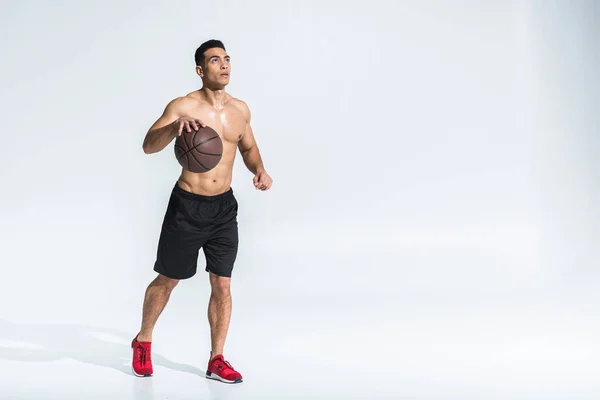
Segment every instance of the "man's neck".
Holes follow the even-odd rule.
[[[217,89],[219,90],[212,89],[205,87],[200,88],[200,92],[204,98],[207,103],[216,108],[222,107],[226,99],[226,93],[224,89]]]

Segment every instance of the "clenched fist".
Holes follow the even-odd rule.
[[[272,178],[268,175],[266,171],[259,171],[255,176],[253,180],[254,185],[257,190],[261,190],[264,191],[270,189],[272,185]]]

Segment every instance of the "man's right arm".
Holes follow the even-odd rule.
[[[177,122],[181,115],[180,111],[183,98],[177,98],[168,103],[163,113],[155,123],[151,126],[144,139],[143,144],[143,150],[145,154],[150,154],[158,152],[164,149],[179,133],[179,124]]]

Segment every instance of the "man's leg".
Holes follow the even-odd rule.
[[[184,192],[176,186],[171,195],[164,218],[161,230],[154,269],[159,275],[146,289],[143,306],[141,330],[132,342],[133,355],[132,368],[135,375],[140,376],[151,376],[153,371],[151,351],[153,330],[158,319],[169,299],[172,291],[179,281],[193,277],[196,273],[198,253],[205,239],[206,232],[203,231],[203,227],[193,219],[197,209],[197,200],[189,193]]]
[[[140,332],[133,340],[131,346],[133,350],[132,370],[136,376],[145,377],[153,375],[152,354],[151,350],[152,344],[152,333],[157,320],[168,302],[171,293],[173,289],[177,284],[178,280],[168,278],[161,274],[150,284],[146,290],[143,307],[142,326]]]
[[[158,244],[157,255],[154,266],[154,271],[158,273],[157,277],[146,289],[143,307],[142,326],[138,337],[139,341],[151,342],[153,329],[158,318],[164,309],[170,297],[172,291],[180,280],[190,279],[196,274],[198,253],[204,242],[207,232],[201,221],[195,220],[198,209],[198,200],[195,195],[184,191],[175,185],[169,201],[162,225]]]
[[[146,291],[143,306],[142,326],[139,334],[137,340],[141,342],[152,342],[152,333],[158,318],[164,309],[170,297],[172,291],[178,283],[179,281],[175,279],[167,278],[166,276],[159,274],[157,278],[149,285]]]
[[[234,369],[232,365],[223,358],[223,350],[229,328],[232,306],[230,287],[232,272],[237,255],[238,245],[237,208],[237,201],[230,191],[222,197],[219,209],[220,218],[216,223],[217,228],[213,232],[203,247],[207,262],[206,269],[209,274],[211,289],[211,294],[208,307],[208,317],[211,334],[211,355],[206,373],[207,378],[219,380],[228,383],[242,383],[242,375]]]
[[[217,275],[212,272],[209,272],[211,288],[211,294],[208,309],[208,316],[211,333],[211,352],[206,374],[207,378],[218,380],[227,383],[241,383],[243,379],[242,375],[223,357],[223,350],[229,326],[232,307],[232,303],[230,289],[230,277],[226,277]]]
[[[208,318],[210,326],[211,336],[211,358],[217,355],[222,355],[230,322],[232,306],[232,301],[230,289],[230,284],[231,278],[219,276],[209,271],[209,276],[211,288],[211,294],[208,307]]]

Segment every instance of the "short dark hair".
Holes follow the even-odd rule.
[[[208,50],[212,48],[220,48],[226,50],[224,45],[222,41],[214,39],[211,39],[201,44],[197,49],[195,53],[195,62],[197,66],[201,66],[204,62],[204,53]]]

